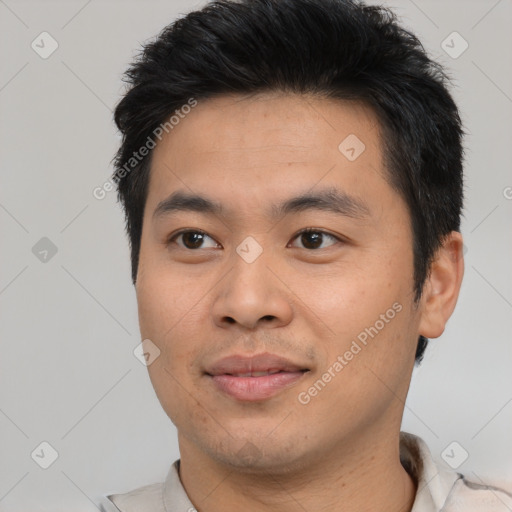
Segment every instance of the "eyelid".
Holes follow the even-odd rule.
[[[334,234],[321,228],[308,227],[301,230],[293,236],[292,241],[298,238],[301,234],[311,232],[315,233],[319,233],[325,236],[327,236],[335,240],[340,243],[344,243],[347,241],[343,237]],[[322,249],[315,249],[313,250],[309,250],[309,252],[317,252]],[[332,246],[334,245],[336,244],[332,244]],[[323,248],[326,249],[328,248]]]
[[[345,238],[334,234],[321,228],[307,227],[297,232],[291,239],[292,242],[298,238],[301,234],[310,232],[323,234],[335,240],[340,243],[346,243],[347,241]],[[171,234],[166,240],[166,244],[167,246],[174,242],[176,238],[183,234],[191,232],[200,234],[209,238],[217,244],[222,245],[206,232],[198,228],[183,228]],[[196,251],[200,250],[201,248],[194,250],[183,247],[185,250]],[[309,252],[318,252],[320,249],[315,249],[313,250],[309,250]],[[287,247],[291,244],[288,242]]]
[[[200,234],[209,238],[217,243],[215,244],[221,245],[217,241],[206,232],[200,229],[196,228],[184,228],[172,233],[166,240],[165,244],[167,246],[174,242],[176,238],[183,234],[188,233],[195,233]],[[184,249],[189,250],[185,246]]]

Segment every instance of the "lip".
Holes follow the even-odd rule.
[[[205,372],[218,390],[240,401],[257,401],[266,400],[297,383],[309,369],[293,362],[283,357],[267,353],[250,356],[235,355],[224,358],[211,365]]]

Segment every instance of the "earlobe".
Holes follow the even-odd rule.
[[[453,231],[445,237],[442,245],[438,250],[431,266],[430,274],[425,283],[421,300],[421,318],[419,326],[419,334],[429,338],[437,338],[444,332],[445,326],[455,307],[458,297],[464,272],[463,245],[462,235],[458,232]]]

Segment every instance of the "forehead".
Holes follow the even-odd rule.
[[[210,192],[219,200],[241,201],[242,208],[244,199],[253,206],[268,196],[286,196],[286,191],[303,193],[309,188],[319,185],[338,188],[345,192],[365,193],[364,188],[388,187],[384,176],[379,125],[373,111],[363,104],[312,96],[273,92],[248,95],[228,95],[202,100],[167,133],[157,145],[153,153],[148,203],[155,208],[158,201],[176,189],[187,189],[191,192]]]
[[[338,150],[339,143],[350,134],[356,135],[365,140],[366,145],[372,145],[379,137],[377,119],[370,107],[359,102],[351,102],[315,96],[273,92],[248,95],[226,95],[199,101],[197,106],[181,119],[164,138],[155,151],[159,153],[166,148],[186,142],[187,148],[198,153],[228,151],[236,158],[236,153],[246,150],[274,150],[274,152],[289,151],[304,155],[312,153],[316,156],[327,149]]]

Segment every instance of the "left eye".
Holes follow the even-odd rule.
[[[337,237],[321,230],[311,229],[313,228],[308,228],[298,233],[294,239],[300,239],[306,249],[321,249],[326,247],[321,247],[325,237],[334,241],[335,242],[329,245],[333,245],[335,243],[340,241]]]

